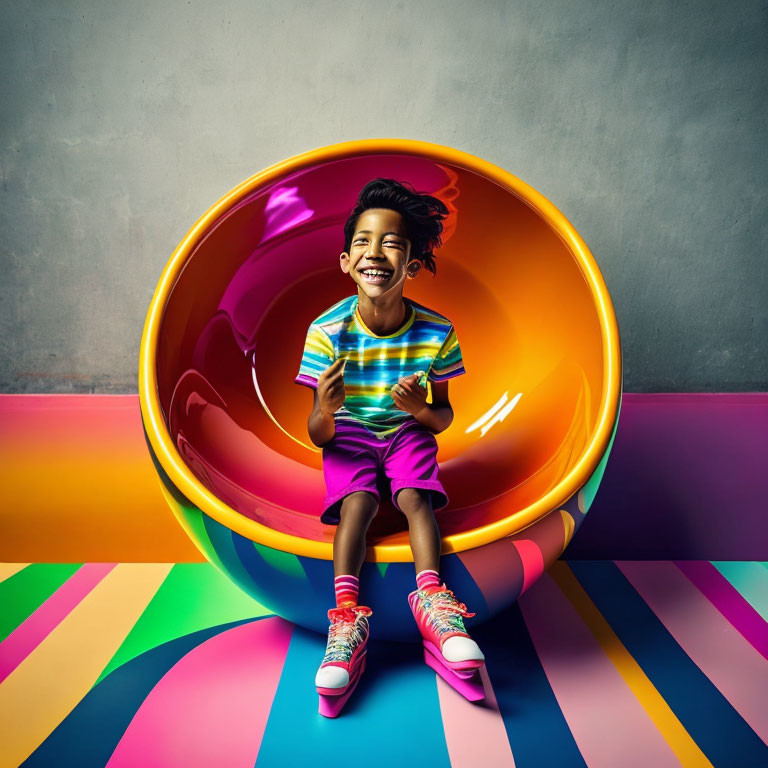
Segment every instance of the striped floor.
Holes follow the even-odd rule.
[[[511,609],[488,624],[471,629],[487,656],[485,704],[468,704],[423,664],[418,646],[371,642],[365,677],[339,720],[319,717],[313,680],[326,640],[267,613],[206,564],[0,564],[0,766],[46,766],[176,768],[308,765],[318,768],[352,762],[366,766],[473,766],[563,767],[768,766],[768,564],[751,562],[663,561],[560,561]]]

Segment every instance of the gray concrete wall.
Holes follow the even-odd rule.
[[[44,1],[35,3],[3,2],[0,30],[2,202],[0,216],[0,392],[136,392],[138,345],[148,302],[169,255],[196,218],[228,190],[258,170],[302,151],[345,140],[373,137],[415,138],[453,146],[505,167],[542,192],[566,214],[593,250],[616,306],[622,336],[626,391],[768,391],[768,268],[766,264],[766,73],[768,69],[768,21],[765,1],[566,0],[383,2],[208,2],[180,0],[109,2]]]

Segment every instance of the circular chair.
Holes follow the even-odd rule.
[[[141,343],[139,383],[142,416],[147,442],[168,504],[203,555],[264,606],[292,622],[325,633],[333,600],[332,527],[319,523],[324,494],[321,454],[306,434],[313,392],[295,383],[308,324],[325,309],[357,289],[337,264],[343,245],[343,225],[366,181],[382,176],[410,182],[416,190],[440,197],[449,207],[435,277],[424,272],[407,285],[407,296],[453,320],[468,373],[449,382],[454,423],[438,436],[440,473],[451,503],[437,515],[443,541],[441,576],[481,622],[515,601],[563,551],[586,515],[600,483],[618,424],[622,377],[619,333],[610,297],[595,261],[577,232],[554,206],[520,179],[481,159],[447,147],[409,140],[364,140],[317,149],[274,165],[241,183],[202,215],[172,254],[152,298]],[[372,607],[377,637],[406,641],[419,637],[405,597],[416,585],[405,519],[385,500],[369,531],[367,558],[360,575],[361,602]]]

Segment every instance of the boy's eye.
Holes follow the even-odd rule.
[[[394,241],[387,241],[382,244],[386,247],[395,247],[401,249],[404,247],[401,243]],[[367,238],[356,238],[353,242],[354,245],[361,244],[359,245],[367,244],[368,242]]]

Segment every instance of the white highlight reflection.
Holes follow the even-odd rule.
[[[268,407],[262,395],[255,371],[255,351],[251,353],[251,366],[252,378],[256,394],[265,412],[270,419],[284,434],[297,443],[310,450],[317,453],[321,453],[322,449],[314,445],[310,445],[295,437],[284,428],[277,420]],[[248,350],[245,350],[245,355],[249,354]]]
[[[483,415],[465,430],[467,434],[479,428],[480,428],[480,435],[484,436],[492,426],[503,421],[506,417],[515,407],[523,393],[519,393],[507,404],[508,396],[506,391],[501,398]]]

